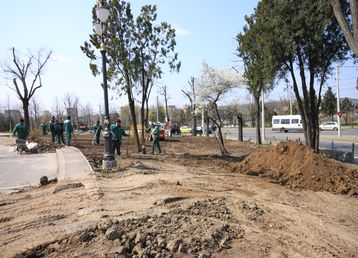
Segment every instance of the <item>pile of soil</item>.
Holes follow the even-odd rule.
[[[19,257],[41,257],[43,256],[54,257],[64,256],[69,249],[73,256],[96,256],[103,251],[103,257],[180,257],[190,256],[193,257],[210,257],[210,254],[220,253],[223,249],[230,249],[232,241],[244,237],[244,230],[240,227],[238,219],[231,212],[227,205],[227,200],[223,197],[196,202],[184,209],[178,208],[167,213],[151,216],[147,215],[143,217],[124,220],[119,221],[115,219],[107,218],[102,218],[95,228],[90,228],[83,232],[55,242],[38,246],[17,255]],[[252,208],[245,201],[241,201],[240,207],[244,212]],[[254,207],[262,211],[258,216],[262,215],[264,211],[261,208]],[[94,247],[90,253],[88,246]]]
[[[38,153],[55,153],[56,151],[56,149],[63,148],[64,146],[64,144],[62,144],[52,143],[51,139],[48,137],[39,137],[34,135],[34,136],[31,137],[31,141],[38,143],[37,150]]]
[[[310,148],[299,142],[281,142],[273,148],[264,150],[260,150],[251,154],[242,162],[231,167],[231,171],[238,172],[249,175],[268,177],[283,185],[286,185],[294,189],[307,189],[315,191],[325,191],[346,194],[357,187],[358,183],[358,171],[351,169],[337,161],[323,157],[316,153]]]

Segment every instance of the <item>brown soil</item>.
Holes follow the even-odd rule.
[[[42,137],[36,136],[34,137],[30,137],[32,138],[31,140],[37,143],[38,143],[37,152],[40,153],[52,153],[56,152],[56,149],[61,148],[65,145],[54,143],[53,144],[51,139],[47,137]]]
[[[198,137],[188,137],[174,138],[161,143],[163,155],[138,154],[129,138],[125,138],[117,168],[105,173],[100,170],[104,147],[91,144],[91,135],[76,136],[76,144],[86,156],[95,169],[94,178],[77,181],[65,181],[39,188],[30,188],[15,194],[0,195],[0,253],[5,257],[218,257],[358,257],[358,199],[344,193],[357,184],[357,172],[345,167],[344,164],[323,158],[296,143],[280,144],[273,148],[268,146],[260,147],[247,142],[227,141],[226,145],[231,155],[225,158],[218,155],[220,151],[214,138]],[[245,174],[266,176],[265,178]]]
[[[335,193],[341,193],[345,194],[351,191],[354,187],[358,185],[358,171],[346,167],[343,163],[320,156],[311,149],[296,140],[295,142],[283,142],[270,149],[258,151],[250,155],[241,163],[233,165],[232,170],[249,175],[268,177],[275,180],[282,185],[286,185],[294,189],[306,189],[316,191],[327,191]]]

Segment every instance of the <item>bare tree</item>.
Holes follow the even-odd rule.
[[[46,110],[42,112],[41,117],[42,123],[43,121],[46,125],[51,119],[51,113],[47,110]]]
[[[32,129],[35,128],[39,128],[40,124],[40,115],[41,103],[37,96],[33,96],[33,98],[31,98],[30,110],[32,115],[34,119],[34,120],[31,127]]]
[[[4,73],[8,75],[8,79],[12,79],[13,83],[13,86],[8,86],[15,91],[19,99],[21,100],[24,113],[25,125],[29,128],[30,123],[29,112],[29,108],[30,100],[38,89],[42,87],[42,82],[41,78],[44,68],[52,53],[52,51],[44,55],[44,50],[39,50],[36,54],[30,53],[28,57],[21,59],[16,52],[14,46],[12,49],[12,64],[6,64],[2,65],[2,69]],[[20,84],[17,82],[20,81]]]
[[[8,116],[6,117],[7,123],[9,126],[9,132],[11,132],[13,127],[14,127],[15,123],[14,120],[16,120],[12,117],[11,116],[11,112],[12,106],[11,108],[10,98],[8,94],[7,96],[6,107],[8,111]]]
[[[60,100],[58,96],[57,97],[56,95],[54,104],[53,108],[53,112],[56,116],[58,118],[62,117],[63,108],[61,104]]]
[[[7,130],[6,116],[0,115],[0,131],[2,132]],[[1,103],[0,104],[0,113],[5,113],[6,107],[6,106]]]
[[[169,119],[168,106],[168,102],[169,98],[167,90],[167,85],[164,85],[159,88],[159,94],[163,96],[164,98],[165,117],[166,122],[168,122],[170,118]]]
[[[195,82],[195,78],[193,77],[192,76],[188,82],[190,89],[186,91],[184,90],[182,90],[182,91],[189,100],[192,114],[192,131],[194,136],[198,135],[197,134],[196,129],[196,122],[197,124],[196,117],[197,106],[196,99],[196,93]]]
[[[340,0],[331,0],[331,5],[332,5],[335,16],[342,30],[346,40],[351,49],[357,58],[358,56],[358,0],[350,0],[350,11],[351,17],[348,19],[346,19],[344,12],[342,9],[341,2]]]
[[[64,104],[65,110],[67,115],[71,115],[71,108],[75,107],[74,106],[75,101],[74,96],[69,93],[65,93],[62,100],[63,102],[63,106]]]
[[[86,120],[87,125],[92,126],[93,122],[92,123],[93,108],[91,103],[89,102],[88,102],[83,106],[81,108],[81,116],[85,118]]]
[[[79,128],[79,107],[80,105],[79,98],[80,97],[76,96],[74,98],[75,103],[74,101],[74,114],[77,121],[77,131]]]
[[[79,98],[76,96],[69,93],[65,93],[63,97],[63,103],[67,114],[69,117],[70,115],[74,122],[76,118],[77,124],[77,128],[78,130],[79,122],[78,112],[79,102]]]
[[[246,97],[246,98],[248,102],[247,107],[250,119],[251,123],[250,121],[252,127],[256,126],[255,125],[255,119],[256,115],[255,106],[252,95],[250,94],[249,93]]]

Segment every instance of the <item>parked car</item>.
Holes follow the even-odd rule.
[[[327,121],[329,122],[325,122],[320,125],[319,126],[320,130],[330,130],[337,131],[338,129],[338,123],[333,121]]]
[[[191,133],[192,132],[192,128],[188,126],[181,126],[180,129],[181,133]]]
[[[203,128],[200,126],[198,126],[196,130],[197,130],[197,134],[202,134],[204,133],[205,135],[207,128],[205,124],[204,129],[203,131]],[[214,128],[210,125],[209,126],[209,134],[212,134]]]

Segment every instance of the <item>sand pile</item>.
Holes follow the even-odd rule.
[[[315,191],[326,191],[345,194],[349,192],[358,185],[358,171],[349,168],[342,163],[337,161],[320,156],[311,149],[299,142],[283,142],[270,149],[262,150],[255,152],[250,155],[243,161],[233,166],[232,171],[251,175],[267,177],[291,188],[298,189],[309,189]]]

